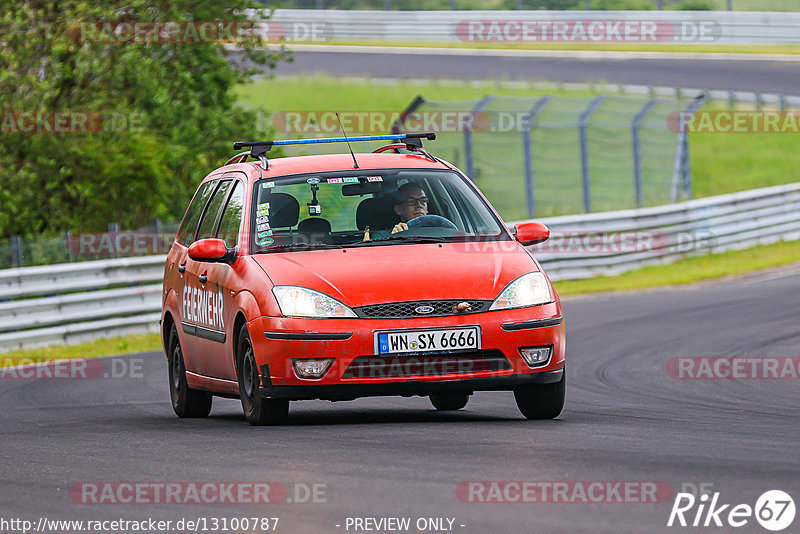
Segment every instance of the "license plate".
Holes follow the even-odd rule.
[[[481,345],[480,327],[475,326],[456,328],[376,332],[376,346],[378,354],[388,354],[434,352],[443,352],[473,350],[479,349]]]

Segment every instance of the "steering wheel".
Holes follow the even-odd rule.
[[[459,230],[451,221],[444,217],[437,215],[427,214],[429,215],[423,215],[416,218],[412,219],[407,222],[409,229],[416,228],[436,227],[441,228],[447,228],[453,230]]]

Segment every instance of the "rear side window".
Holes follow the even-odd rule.
[[[189,207],[180,228],[177,239],[179,243],[188,246],[193,242],[199,220],[208,201],[218,181],[211,181],[201,185]]]
[[[242,214],[243,198],[243,187],[240,181],[235,183],[233,192],[227,205],[221,221],[217,238],[225,240],[226,247],[231,248],[235,247],[238,242],[240,223]]]
[[[222,182],[215,192],[213,197],[209,203],[202,221],[200,224],[200,229],[198,235],[198,239],[204,239],[214,237],[219,214],[226,199],[232,183],[229,179]]]

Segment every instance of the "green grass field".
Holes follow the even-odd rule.
[[[462,104],[454,104],[452,109],[466,108],[487,94],[511,97],[536,97],[549,94],[587,98],[597,96],[591,91],[567,91],[557,87],[543,88],[502,80],[489,84],[473,84],[467,81],[400,81],[391,84],[318,75],[312,76],[261,79],[239,88],[240,100],[247,106],[267,111],[403,111],[418,94],[431,101],[469,101]],[[797,148],[798,134],[690,134],[694,197],[703,197],[800,181],[800,152]],[[516,139],[500,134],[491,161],[477,161],[477,167],[488,165],[508,166],[504,181],[480,184],[504,217],[510,220],[524,218],[518,197],[512,198],[507,191],[522,190],[522,176]],[[593,153],[599,167],[612,165],[616,152],[607,151],[602,144],[614,141],[614,136],[629,135],[626,128],[622,126],[605,139],[599,135],[594,137]],[[453,146],[461,143],[461,134],[444,135],[429,145],[433,151],[460,164],[458,157],[452,158]],[[574,150],[574,132],[556,133],[533,140],[542,143],[571,142],[567,150]],[[618,153],[629,159],[628,149],[623,147]],[[540,216],[563,213],[556,210],[551,212],[541,211]],[[631,194],[631,188],[625,185],[620,194]],[[630,180],[626,173],[618,179],[626,184]],[[662,163],[664,168],[671,166],[671,159]],[[577,166],[577,158],[573,158],[568,165]],[[621,138],[615,141],[623,144],[629,142]],[[554,204],[559,195],[554,195]]]
[[[17,365],[67,359],[81,359],[158,350],[162,350],[160,334],[142,334],[111,338],[99,339],[94,341],[72,345],[56,345],[34,349],[12,351],[0,354],[0,367],[8,367]]]

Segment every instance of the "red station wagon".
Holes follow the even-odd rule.
[[[189,206],[166,260],[161,331],[168,362],[172,405],[178,417],[204,417],[210,413],[213,396],[240,398],[247,421],[255,425],[283,423],[288,417],[289,401],[315,399],[337,401],[369,396],[428,396],[437,410],[461,410],[475,391],[512,390],[521,413],[529,419],[555,418],[562,411],[565,395],[565,329],[561,302],[538,262],[524,246],[547,240],[550,231],[539,222],[522,223],[510,230],[471,180],[451,164],[433,156],[422,147],[422,139],[435,139],[435,134],[396,134],[345,138],[235,143],[234,149],[250,148],[204,178]],[[391,143],[371,153],[302,156],[267,160],[266,153],[272,146],[304,143],[374,141]]]

